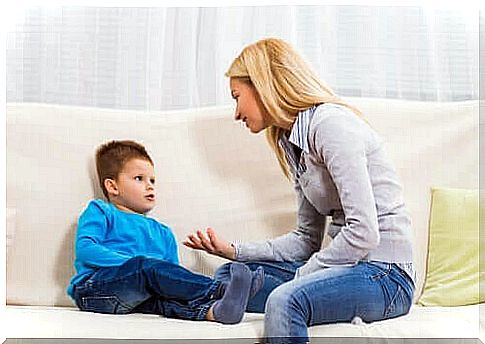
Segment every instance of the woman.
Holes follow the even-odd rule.
[[[230,243],[218,237],[213,229],[188,235],[184,245],[233,260],[244,261],[253,270],[262,265],[265,271],[265,280],[262,290],[248,303],[247,312],[265,312],[265,336],[268,342],[307,342],[307,326],[338,322],[350,322],[354,319],[369,322],[400,316],[408,312],[413,299],[415,274],[412,262],[411,230],[410,219],[402,198],[402,190],[395,171],[384,155],[382,144],[377,134],[362,118],[360,112],[337,97],[332,90],[323,84],[290,45],[280,39],[266,39],[247,46],[233,62],[226,74],[230,79],[231,94],[236,101],[235,119],[245,122],[251,132],[256,133],[266,129],[267,138],[286,176],[293,179],[298,201],[297,225],[294,231],[271,240],[240,244]],[[230,263],[221,267],[215,275],[220,279],[227,279]],[[321,247],[325,229],[333,239],[325,248]],[[332,218],[326,226],[327,216]]]

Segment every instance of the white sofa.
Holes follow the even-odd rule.
[[[262,314],[246,314],[242,322],[236,325],[168,319],[154,315],[106,315],[82,312],[75,308],[65,291],[73,270],[73,241],[78,215],[90,199],[102,196],[95,177],[93,154],[99,144],[110,139],[133,139],[144,143],[154,159],[159,193],[158,205],[151,214],[172,228],[179,243],[193,230],[211,226],[228,240],[253,240],[277,236],[292,229],[295,223],[295,199],[291,183],[284,178],[263,134],[254,135],[233,120],[233,107],[221,107],[165,112],[145,112],[74,107],[40,104],[7,104],[6,134],[7,146],[7,264],[5,321],[2,327],[6,338],[131,338],[168,340],[176,338],[183,340],[202,338],[207,340],[237,338],[253,343],[261,337],[263,329]],[[349,102],[361,109],[371,124],[385,138],[387,153],[394,163],[402,180],[406,201],[413,220],[414,255],[418,277],[417,300],[422,289],[426,270],[430,186],[478,188],[478,101],[443,103],[361,98],[347,98]],[[422,307],[415,304],[408,315],[400,318],[367,324],[341,324],[314,326],[309,330],[314,342],[328,338],[357,338],[359,343],[387,343],[387,338],[420,338],[424,341],[435,338],[479,338],[485,328],[479,317],[479,305],[456,307]],[[181,262],[190,269],[210,275],[224,260],[180,246]]]

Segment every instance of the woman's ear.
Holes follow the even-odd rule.
[[[109,195],[116,196],[119,194],[119,191],[115,180],[114,179],[106,178],[104,181],[104,186],[107,191]]]

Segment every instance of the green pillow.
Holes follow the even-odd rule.
[[[439,188],[432,188],[431,213],[430,212],[428,255],[427,271],[424,289],[418,303],[424,306],[455,306],[475,304],[485,300],[480,296],[479,251],[479,194],[478,190]]]

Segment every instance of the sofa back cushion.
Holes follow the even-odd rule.
[[[432,188],[432,193],[430,217],[427,271],[423,292],[418,303],[424,306],[460,306],[485,302],[485,296],[480,291],[480,285],[485,282],[485,276],[480,273],[480,257],[479,250],[481,243],[479,229],[479,189]]]
[[[78,215],[90,199],[102,196],[95,174],[93,155],[97,145],[112,139],[132,139],[145,144],[155,163],[158,193],[158,203],[151,215],[171,227],[180,243],[189,232],[211,226],[227,240],[256,240],[277,236],[294,228],[296,203],[291,183],[283,177],[276,160],[265,141],[264,134],[253,135],[233,120],[233,107],[221,107],[165,112],[144,112],[72,107],[40,104],[7,104],[7,207],[14,210],[15,216],[7,258],[7,304],[73,306],[65,291],[73,273],[73,243]],[[420,289],[425,271],[430,188],[435,185],[454,187],[473,188],[478,185],[478,102],[430,103],[375,99],[353,98],[348,101],[361,109],[373,127],[383,136],[388,153],[402,179],[405,199],[413,219],[415,255]],[[210,275],[225,260],[180,246],[181,262],[190,269]]]

